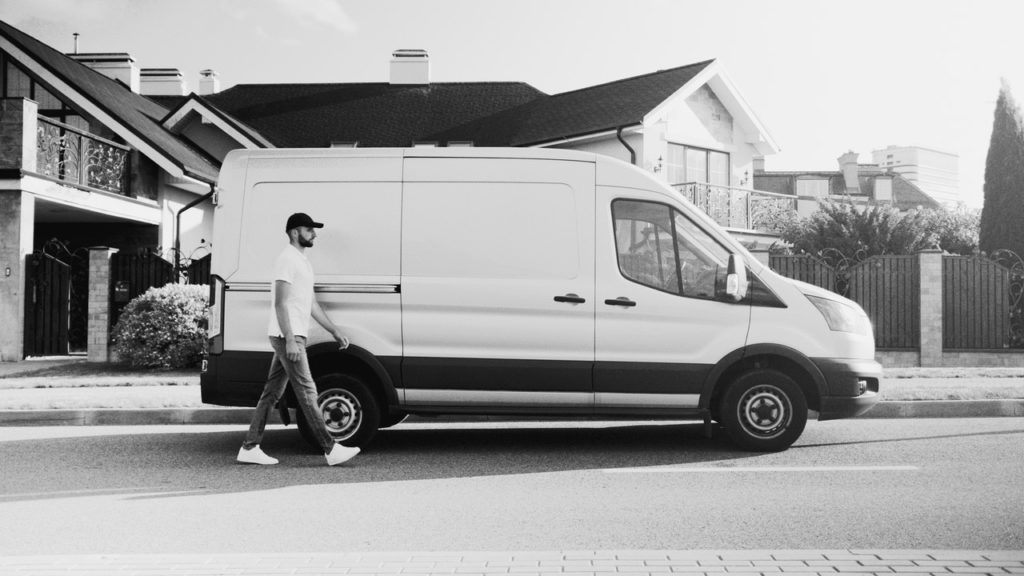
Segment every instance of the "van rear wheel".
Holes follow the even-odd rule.
[[[742,374],[731,383],[722,398],[719,409],[722,423],[727,433],[734,443],[747,450],[765,452],[785,450],[795,442],[803,432],[807,419],[807,404],[805,396],[797,383],[789,376],[776,370],[766,369],[755,369]]]
[[[350,447],[364,447],[369,443],[378,430],[380,419],[380,410],[375,397],[363,381],[352,375],[337,373],[329,373],[314,378],[318,388],[317,412],[335,441]],[[296,423],[303,438],[313,446],[320,448],[312,429],[301,410],[296,413]]]

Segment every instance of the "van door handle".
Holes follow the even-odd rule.
[[[606,299],[604,304],[610,305],[628,307],[633,307],[637,305],[637,303],[625,297],[620,297],[615,299]]]
[[[553,301],[563,303],[581,304],[586,302],[585,298],[583,298],[574,293],[570,293],[563,296],[555,296]]]

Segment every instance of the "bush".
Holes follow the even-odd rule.
[[[865,258],[876,255],[895,254],[911,254],[937,245],[937,235],[926,227],[924,214],[915,210],[904,214],[893,208],[879,205],[860,207],[845,203],[827,202],[821,204],[819,211],[806,218],[790,224],[783,229],[781,236],[784,241],[792,245],[793,251],[814,254],[832,251],[849,258]]]
[[[820,255],[827,253],[857,259],[886,254],[913,254],[925,248],[938,248],[951,254],[970,255],[977,252],[980,212],[965,207],[921,209],[901,213],[894,208],[883,206],[859,207],[844,203],[823,203],[817,212],[806,218],[786,221],[781,219],[779,229],[782,240],[791,246],[790,252]],[[787,251],[778,246],[775,251]]]
[[[209,288],[202,285],[189,285],[169,284],[159,288],[152,288],[129,303],[121,314],[112,334],[114,350],[121,360],[135,367],[166,368],[182,368],[196,365],[201,359],[206,344],[205,317]]]

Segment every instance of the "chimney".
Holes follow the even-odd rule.
[[[140,70],[133,58],[128,53],[73,53],[66,56],[110,78],[121,82],[132,91],[138,93],[140,89]]]
[[[220,91],[220,84],[218,75],[213,69],[205,69],[200,71],[199,91],[199,95],[206,95],[215,94]]]
[[[186,83],[180,71],[175,68],[145,68],[141,70],[140,94],[148,96],[186,96],[188,92]]]
[[[390,84],[397,85],[426,85],[430,84],[429,73],[429,57],[426,50],[418,49],[399,49],[394,52],[390,65]]]
[[[837,159],[844,178],[846,193],[851,194],[860,194],[858,160],[858,154],[852,151],[848,151]]]

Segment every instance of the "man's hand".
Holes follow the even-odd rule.
[[[350,343],[347,337],[343,336],[340,331],[335,331],[332,335],[339,345],[339,349],[347,349]]]
[[[302,345],[298,342],[296,338],[286,340],[286,356],[289,361],[294,362],[298,362],[300,359],[302,351]]]

